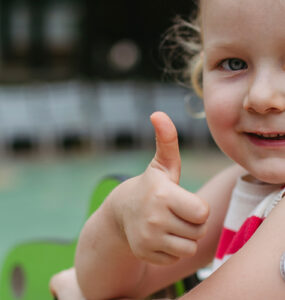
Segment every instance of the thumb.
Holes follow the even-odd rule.
[[[180,175],[181,171],[181,162],[178,141],[178,137],[176,127],[168,116],[168,115],[162,112],[156,112],[149,116],[155,130],[156,140],[156,153],[154,158],[152,162],[152,166],[162,168],[167,170],[170,176],[170,179],[179,184]],[[159,165],[154,165],[157,163]]]

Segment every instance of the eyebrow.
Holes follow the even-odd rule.
[[[204,45],[204,51],[206,52],[221,51],[219,50],[230,51],[240,51],[245,48],[244,47],[243,43],[239,42],[240,43],[233,42],[224,41],[220,42],[217,42],[211,43],[208,45]]]

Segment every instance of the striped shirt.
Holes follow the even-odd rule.
[[[246,243],[275,206],[285,194],[285,185],[274,185],[258,182],[252,183],[240,178],[237,183],[233,191],[231,200],[224,224],[213,265],[213,272],[217,269]]]

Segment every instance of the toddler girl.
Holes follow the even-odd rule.
[[[180,168],[180,157],[175,126],[165,113],[156,112],[150,117],[156,133],[156,154],[144,173],[119,185],[86,223],[80,236],[74,268],[54,277],[51,282],[51,288],[60,300],[85,298],[89,300],[114,299],[141,299],[166,286],[193,273],[213,260],[215,271],[211,276],[180,299],[189,299],[276,300],[285,298],[285,282],[283,278],[282,255],[285,250],[285,201],[283,201],[285,177],[285,0],[200,0],[198,22],[201,30],[201,50],[193,68],[197,76],[202,65],[202,85],[204,106],[208,124],[214,139],[221,150],[235,162],[233,166],[214,177],[194,195],[179,186]],[[82,294],[76,298],[71,295],[65,296],[74,289]]]

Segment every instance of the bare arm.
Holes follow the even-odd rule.
[[[279,266],[281,256],[285,249],[285,241],[284,237],[285,225],[285,199],[283,199],[262,224],[246,245],[242,248],[234,255],[219,269],[211,276],[197,287],[181,298],[181,300],[209,300],[213,299],[226,300],[230,299],[233,300],[267,300],[269,299],[280,300],[285,298],[285,282],[280,275]]]
[[[184,296],[179,300],[211,300],[213,299],[226,300],[230,299],[235,300],[266,300],[271,299],[278,300],[284,299],[285,293],[285,282],[281,277],[279,269],[280,258],[285,249],[285,241],[282,237],[284,236],[285,224],[284,213],[285,215],[285,198],[281,202],[273,211],[243,248],[242,248],[233,256],[211,276],[194,289]],[[74,289],[73,284],[73,280],[69,280],[69,284],[61,289],[65,293],[69,290]],[[154,269],[148,275],[164,277],[159,271]],[[71,299],[70,295],[64,298],[63,292],[58,294],[63,296],[58,299],[67,299]],[[76,296],[73,300],[81,300],[81,296]],[[56,290],[60,291],[59,287],[62,283],[56,285]],[[172,270],[175,270],[176,266],[171,266]]]
[[[126,240],[125,236],[122,235],[122,231],[114,220],[110,206],[111,199],[118,196],[115,190],[96,212],[90,218],[85,225],[81,233],[76,255],[75,266],[79,283],[87,299],[103,299],[115,297],[119,297],[125,294],[130,294],[132,297],[135,291],[131,289],[138,286],[138,284],[145,270],[145,263],[138,260],[133,254]],[[118,189],[119,197],[123,196]],[[127,276],[122,274],[128,274]]]
[[[178,260],[175,264],[171,264],[167,266],[162,266],[151,264],[136,258],[126,242],[111,213],[112,209],[108,208],[110,204],[107,200],[103,205],[91,218],[87,223],[82,233],[81,242],[78,250],[79,254],[82,246],[85,255],[81,255],[81,258],[77,260],[77,264],[82,264],[83,257],[88,257],[86,264],[91,267],[89,271],[84,270],[88,275],[93,274],[93,278],[88,277],[86,281],[81,283],[86,290],[90,288],[90,293],[94,293],[94,287],[99,295],[93,299],[107,298],[128,296],[136,298],[148,295],[194,272],[199,268],[204,266],[211,261],[214,255],[233,186],[237,178],[245,171],[236,165],[227,169],[216,176],[200,189],[198,195],[204,199],[209,203],[211,212],[208,221],[208,231],[206,236],[199,241],[198,252],[194,257],[188,257]],[[90,254],[86,254],[86,249],[91,252]],[[83,265],[78,267],[79,271]],[[121,198],[126,195],[120,195]],[[93,245],[89,245],[90,241]]]

